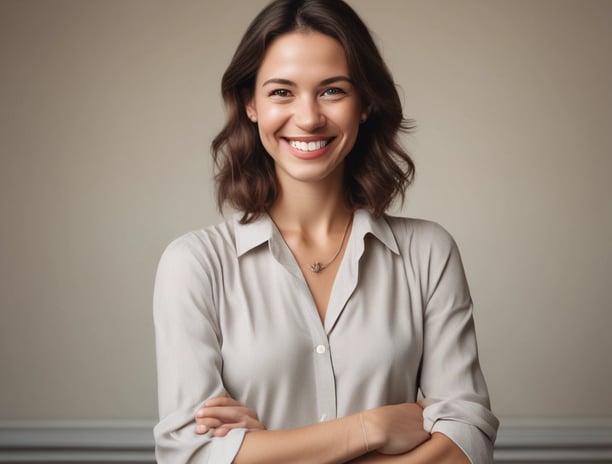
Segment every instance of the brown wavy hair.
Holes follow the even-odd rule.
[[[254,94],[256,76],[267,49],[274,39],[286,33],[297,31],[315,31],[332,37],[342,45],[346,55],[351,78],[368,113],[367,121],[361,125],[355,145],[345,159],[344,184],[347,205],[352,208],[364,208],[377,216],[381,216],[398,196],[403,202],[406,189],[414,178],[414,163],[398,141],[398,134],[414,129],[414,122],[404,118],[400,99],[393,79],[377,48],[367,27],[352,8],[341,0],[275,0],[263,9],[250,24],[222,78],[222,93],[227,112],[226,124],[212,142],[211,149],[216,172],[217,201],[220,211],[225,203],[244,213],[240,222],[249,222],[266,212],[276,199],[279,189],[273,161],[261,143],[256,125],[247,118],[245,107]]]

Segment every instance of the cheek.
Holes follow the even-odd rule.
[[[360,114],[359,109],[356,105],[351,105],[346,107],[340,107],[334,110],[330,115],[336,123],[336,124],[342,128],[344,132],[349,133],[357,133],[359,129],[360,121]]]
[[[277,138],[276,135],[283,126],[286,119],[283,115],[283,112],[276,108],[272,107],[264,108],[258,112],[258,130],[260,139],[262,144],[268,153],[272,154],[276,152],[278,148]]]
[[[287,111],[282,106],[274,105],[263,105],[258,112],[258,124],[261,132],[268,134],[277,130],[283,125],[287,118]]]

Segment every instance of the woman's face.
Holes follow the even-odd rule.
[[[277,176],[283,186],[287,180],[306,182],[339,181],[342,177],[342,166],[345,158],[355,144],[361,118],[365,116],[357,91],[351,80],[346,56],[341,44],[329,36],[315,32],[292,32],[279,37],[269,46],[257,75],[253,98],[246,106],[247,116],[257,123],[262,144],[275,162]]]

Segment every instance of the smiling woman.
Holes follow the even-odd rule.
[[[212,143],[220,208],[227,203],[240,211],[235,217],[219,225],[187,234],[173,242],[162,256],[157,275],[154,300],[158,366],[160,419],[155,431],[158,463],[202,462],[221,463],[490,463],[498,422],[490,410],[487,388],[478,361],[471,300],[457,247],[449,234],[435,223],[385,215],[393,199],[402,198],[415,170],[411,159],[398,142],[398,133],[409,128],[391,77],[367,29],[355,12],[341,0],[276,0],[264,9],[247,30],[222,81],[222,92],[229,111],[227,124]]]
[[[412,121],[405,119],[397,90],[390,73],[378,51],[366,26],[350,7],[343,2],[328,2],[273,2],[254,19],[242,39],[222,80],[222,94],[228,110],[228,119],[224,128],[212,142],[213,154],[218,170],[216,179],[219,208],[227,203],[243,213],[242,221],[267,213],[276,199],[279,191],[274,164],[262,144],[257,128],[247,116],[245,109],[256,96],[256,82],[265,54],[279,36],[293,32],[316,33],[342,49],[341,58],[348,67],[348,74],[325,76],[319,84],[324,86],[337,83],[326,80],[349,77],[352,88],[359,98],[361,113],[366,113],[367,120],[359,129],[357,140],[345,160],[346,171],[352,174],[344,178],[344,193],[349,206],[371,210],[377,216],[384,213],[396,197],[402,197],[413,176],[414,170],[413,161],[397,141],[398,131],[407,131],[413,127]],[[269,76],[277,81],[276,96],[282,98],[290,95],[287,79],[280,76]],[[335,84],[333,89],[327,89],[328,96],[343,88]],[[283,53],[299,52],[294,49]]]
[[[325,183],[335,186],[342,186],[343,161],[355,144],[361,121],[365,121],[367,113],[356,90],[352,84],[346,56],[342,47],[335,39],[317,32],[294,32],[281,36],[271,44],[257,74],[254,95],[245,107],[250,120],[257,123],[260,138],[266,151],[274,160],[276,175],[281,191],[286,191],[292,179],[307,182]],[[317,185],[316,189],[327,188],[322,185]]]

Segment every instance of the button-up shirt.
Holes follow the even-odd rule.
[[[237,216],[221,224],[187,234],[171,243],[161,258],[156,278],[154,298],[160,420],[154,431],[158,463],[231,463],[241,444],[246,430],[234,429],[224,438],[196,434],[194,416],[204,400],[226,393],[255,410],[268,429],[286,429],[312,424],[384,405],[416,401],[421,394],[429,404],[423,412],[425,430],[447,434],[474,463],[492,463],[492,450],[498,423],[490,409],[487,389],[478,361],[471,300],[458,249],[451,236],[439,225],[427,221],[386,216],[376,218],[361,209],[354,213],[353,226],[332,289],[323,323],[299,265],[268,215],[247,224],[240,224]]]

